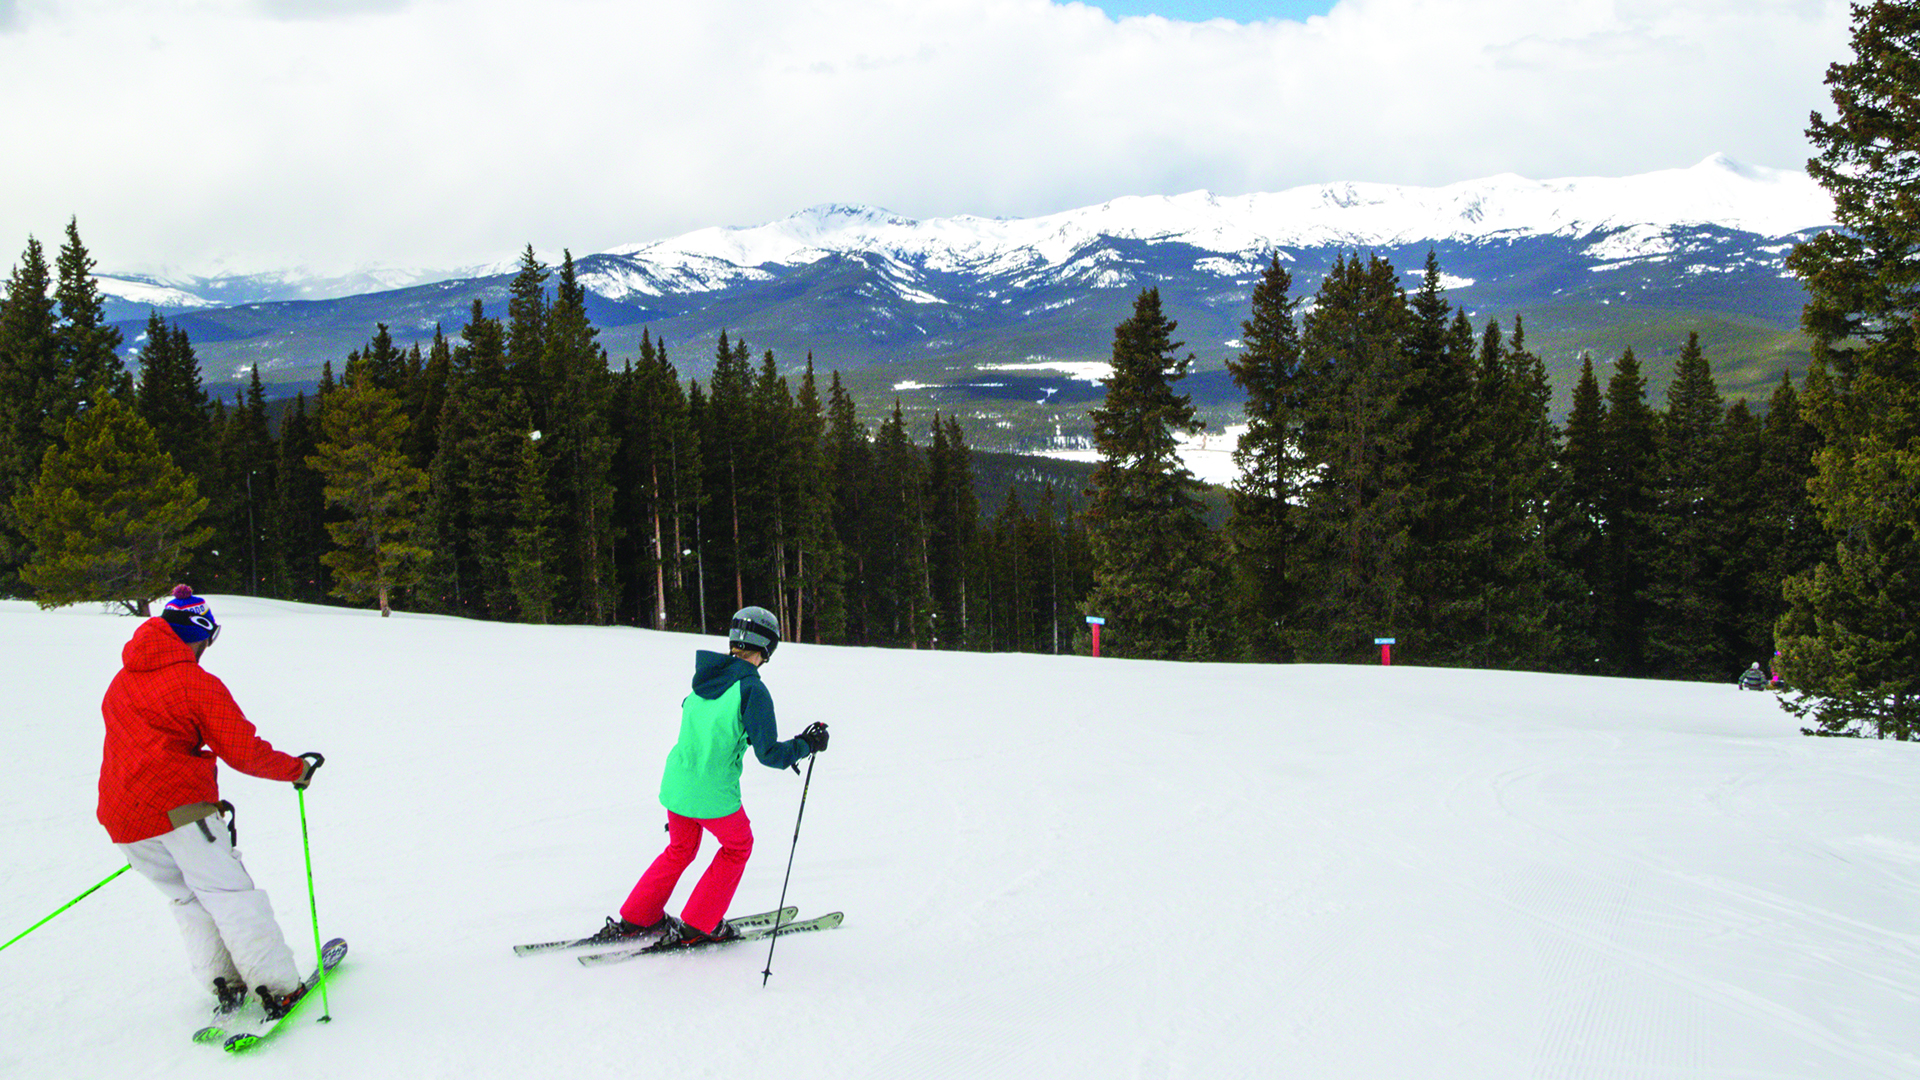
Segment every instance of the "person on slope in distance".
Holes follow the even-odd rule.
[[[179,584],[159,615],[142,622],[122,650],[123,669],[113,678],[101,704],[105,730],[97,818],[134,868],[153,882],[170,901],[196,977],[216,998],[220,1011],[232,1011],[257,991],[270,1018],[283,1014],[304,991],[304,983],[264,892],[256,888],[234,848],[234,826],[221,818],[233,808],[219,799],[215,758],[254,777],[291,782],[303,791],[324,759],[317,752],[291,757],[260,738],[220,679],[200,667],[201,657],[221,631],[205,600]]]
[[[778,741],[773,702],[757,670],[769,660],[780,640],[777,617],[762,607],[748,606],[731,617],[728,654],[697,650],[691,692],[683,699],[678,740],[666,759],[659,799],[666,809],[669,842],[632,889],[617,918],[610,917],[595,939],[615,942],[657,934],[664,945],[697,945],[738,936],[723,921],[752,850],[754,836],[742,803],[740,784],[745,749],[750,745],[761,765],[782,770],[828,746],[827,725],[815,722],[791,740]],[[720,849],[693,889],[678,920],[664,910],[683,872],[692,863],[707,831],[719,841]]]
[[[1738,685],[1741,689],[1758,691],[1766,688],[1767,675],[1762,671],[1759,662],[1755,662],[1738,678]]]

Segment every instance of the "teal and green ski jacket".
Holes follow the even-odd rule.
[[[789,767],[810,753],[810,747],[800,739],[778,741],[772,699],[753,664],[728,654],[698,650],[691,692],[683,701],[679,738],[666,760],[659,801],[668,810],[688,818],[711,819],[729,816],[742,807],[740,780],[745,750],[750,744],[761,764],[778,769]]]

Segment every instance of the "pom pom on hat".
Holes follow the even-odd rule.
[[[213,639],[218,634],[218,626],[206,601],[194,594],[190,586],[181,583],[172,590],[172,596],[163,607],[161,615],[183,642],[189,645]]]

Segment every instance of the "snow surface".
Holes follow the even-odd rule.
[[[102,276],[95,279],[98,290],[103,296],[110,296],[132,303],[185,308],[217,306],[217,302],[205,299],[191,292],[169,285],[140,280]]]
[[[1232,457],[1240,437],[1248,430],[1248,424],[1228,425],[1223,431],[1204,431],[1193,436],[1176,435],[1177,454],[1190,473],[1202,482],[1230,488],[1241,475]],[[1036,456],[1096,464],[1100,459],[1099,451],[1087,446],[1073,446],[1034,451]]]
[[[785,646],[765,673],[787,735],[825,719],[836,737],[814,769],[788,895],[806,913],[846,910],[844,929],[781,941],[765,988],[761,946],[585,970],[566,957],[515,958],[510,944],[594,930],[664,842],[654,793],[695,649],[717,639],[625,629],[515,626],[212,597],[226,631],[207,661],[277,746],[329,756],[306,800],[321,926],[354,946],[329,995],[332,1024],[303,1023],[247,1061],[187,1041],[205,1016],[163,901],[129,873],[0,954],[0,1077],[817,1078],[975,1077],[1604,1078],[1884,1078],[1920,1076],[1920,815],[1914,814],[1915,745],[1802,738],[1771,696],[1706,685],[1377,666],[1237,666]],[[0,761],[0,937],[10,937],[121,865],[92,816],[100,734],[97,705],[134,621],[84,608],[45,613],[0,602],[0,648],[13,657],[8,752]],[[223,771],[223,794],[240,805],[241,847],[293,940],[311,946],[297,804],[290,788]],[[800,778],[749,764],[744,793],[760,839],[734,909],[764,910],[778,899],[801,794]]]

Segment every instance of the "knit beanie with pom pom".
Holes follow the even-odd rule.
[[[161,615],[183,642],[190,645],[202,641],[210,641],[218,636],[219,628],[205,600],[194,594],[190,586],[181,583],[172,590],[172,597],[164,605]]]

